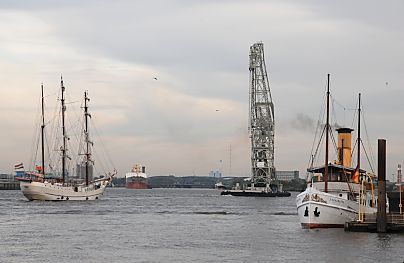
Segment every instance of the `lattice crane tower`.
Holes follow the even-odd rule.
[[[250,77],[249,98],[249,130],[251,141],[251,152],[252,174],[251,178],[256,187],[262,184],[267,184],[276,179],[275,177],[274,156],[274,130],[275,126],[274,119],[274,106],[272,100],[265,62],[264,57],[264,52],[263,43],[259,42],[250,47],[249,64]]]

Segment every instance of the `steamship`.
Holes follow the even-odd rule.
[[[359,96],[358,119],[357,162],[355,169],[352,166],[352,162],[351,158],[352,154],[352,128],[343,128],[335,129],[338,133],[337,160],[332,163],[328,161],[328,139],[331,128],[329,122],[329,100],[330,94],[328,88],[327,93],[327,121],[322,134],[325,134],[326,138],[325,162],[322,166],[308,168],[308,182],[306,190],[296,197],[296,202],[299,219],[303,228],[342,228],[346,222],[351,221],[358,220],[365,214],[373,214],[377,212],[376,206],[377,201],[374,195],[373,179],[373,175],[360,168],[360,147],[361,143],[360,132],[360,116],[361,110],[360,93]],[[329,88],[329,77],[328,79],[328,86]],[[313,154],[312,161],[315,157]]]
[[[134,165],[131,171],[132,172],[126,173],[125,179],[126,177],[126,188],[131,189],[149,189],[147,176],[145,172],[145,166],[142,166],[138,164]]]

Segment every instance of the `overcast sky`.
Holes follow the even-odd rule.
[[[375,154],[378,137],[387,139],[388,175],[391,179],[398,163],[404,163],[404,103],[404,51],[404,5],[402,1],[219,1],[167,1],[8,1],[0,0],[0,98],[1,146],[0,171],[11,172],[14,164],[22,162],[27,165],[32,154],[31,149],[40,96],[40,84],[44,83],[47,95],[56,94],[61,73],[70,97],[78,100],[85,89],[89,91],[93,116],[108,151],[121,176],[130,169],[134,163],[147,165],[148,175],[207,175],[210,170],[221,169],[225,175],[249,176],[250,166],[248,128],[248,47],[259,40],[264,43],[267,66],[275,108],[276,124],[275,142],[276,146],[275,165],[278,170],[299,170],[303,178],[309,158],[319,114],[323,101],[327,73],[331,73],[331,91],[336,102],[337,124],[351,127],[358,92],[362,93],[367,128],[371,144]]]

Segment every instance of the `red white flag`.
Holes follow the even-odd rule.
[[[20,164],[16,164],[14,167],[15,170],[24,169],[23,163],[18,163]]]

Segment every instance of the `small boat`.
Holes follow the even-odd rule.
[[[300,222],[303,228],[342,228],[346,222],[356,220],[363,220],[363,215],[377,213],[376,205],[377,201],[374,195],[373,179],[375,175],[360,168],[360,147],[362,142],[360,136],[361,97],[359,93],[358,122],[357,163],[355,168],[351,167],[351,132],[354,130],[350,128],[337,128],[338,136],[337,159],[335,162],[329,162],[329,136],[331,129],[329,118],[329,101],[330,97],[329,84],[329,76],[328,74],[326,123],[321,134],[325,136],[325,163],[317,167],[313,167],[313,161],[316,155],[312,155],[311,164],[308,170],[308,183],[305,191],[296,196],[296,201],[297,209]],[[322,136],[318,142],[317,150],[321,142]]]
[[[215,189],[223,190],[227,189],[226,188],[223,184],[222,182],[217,182],[215,185]]]
[[[72,157],[68,155],[68,150],[67,146],[69,139],[66,133],[65,118],[66,105],[65,102],[65,88],[63,84],[63,79],[61,79],[61,115],[62,141],[58,156],[62,156],[60,162],[54,161],[61,164],[61,168],[59,171],[51,165],[51,160],[49,160],[50,173],[45,173],[45,141],[44,143],[45,128],[43,84],[41,87],[42,91],[42,111],[41,140],[42,152],[41,165],[35,165],[35,171],[31,172],[25,172],[25,175],[15,178],[20,181],[20,187],[23,194],[29,201],[36,200],[52,201],[95,200],[100,199],[103,194],[106,187],[111,181],[116,172],[109,172],[94,178],[93,176],[94,166],[94,162],[92,158],[92,149],[93,143],[90,139],[89,127],[88,123],[91,116],[88,110],[88,105],[89,99],[86,92],[84,92],[84,117],[82,133],[84,140],[81,145],[83,151],[77,155],[76,176],[68,176],[75,173],[68,173],[68,161],[72,160]]]
[[[132,172],[126,173],[125,178],[126,184],[126,188],[131,189],[148,189],[149,187],[148,182],[148,178],[145,170],[145,166],[142,166],[138,164],[134,165],[131,171]]]

